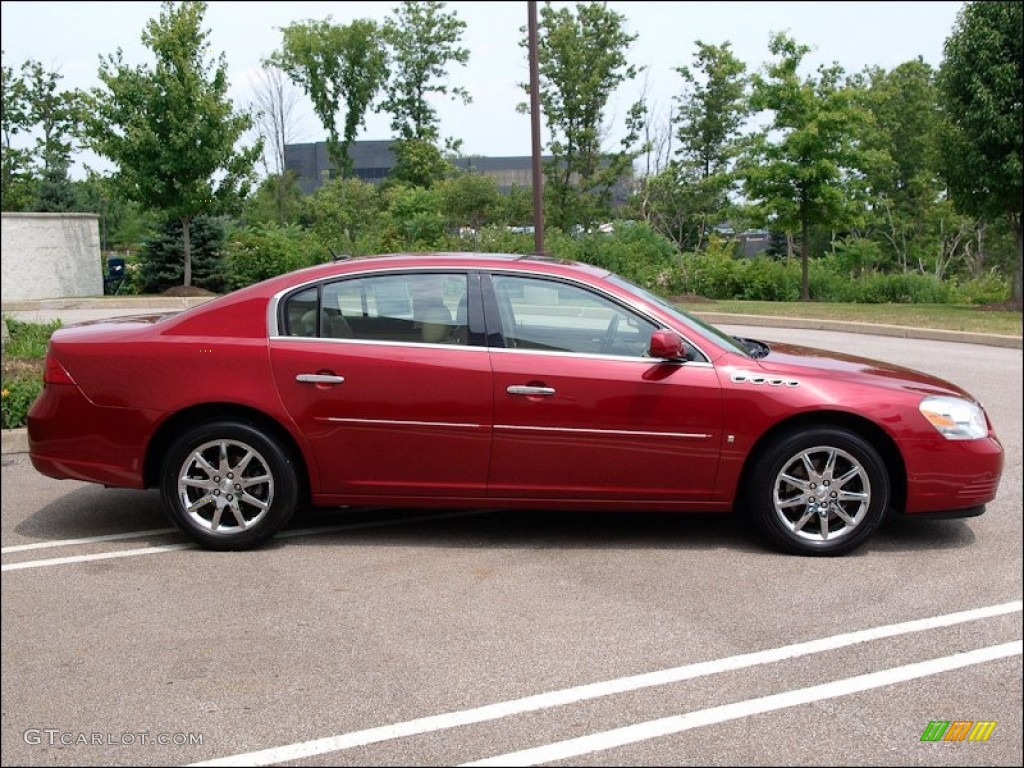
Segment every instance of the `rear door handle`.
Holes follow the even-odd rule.
[[[523,385],[509,385],[506,390],[509,395],[534,396],[552,396],[556,394],[556,390],[552,387]]]
[[[325,384],[339,384],[345,381],[344,377],[330,374],[310,374],[298,374],[295,381],[302,383]]]

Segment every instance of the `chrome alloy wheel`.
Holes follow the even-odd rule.
[[[233,534],[243,531],[260,522],[271,507],[274,497],[274,480],[266,459],[249,445],[239,441],[222,439],[204,443],[195,448],[182,463],[177,482],[177,493],[182,509],[193,524],[202,529],[221,534]]]
[[[822,445],[803,450],[789,459],[775,478],[773,485],[773,499],[775,514],[784,527],[799,538],[816,542],[834,541],[850,535],[863,522],[869,511],[871,500],[871,485],[867,471],[850,453],[834,447]]]

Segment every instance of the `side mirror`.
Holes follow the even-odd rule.
[[[684,344],[680,336],[671,330],[660,329],[652,332],[648,353],[650,357],[669,360],[682,360],[686,359]]]

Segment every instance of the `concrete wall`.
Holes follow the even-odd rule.
[[[99,235],[98,216],[94,214],[72,213],[6,213],[2,213],[2,241],[0,247],[2,266],[2,302],[38,299],[69,298],[103,295],[103,279]]]

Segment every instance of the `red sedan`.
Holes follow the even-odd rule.
[[[177,314],[80,324],[56,331],[47,354],[44,389],[28,416],[32,465],[43,474],[129,488],[159,487],[168,516],[191,538],[212,549],[243,549],[260,545],[286,524],[299,505],[336,506],[589,509],[742,512],[776,545],[789,553],[839,555],[864,544],[889,513],[957,517],[979,515],[995,495],[1003,467],[1003,450],[982,407],[965,390],[929,375],[870,360],[729,336],[611,273],[587,265],[508,255],[429,254],[385,256],[334,262],[279,276]]]

